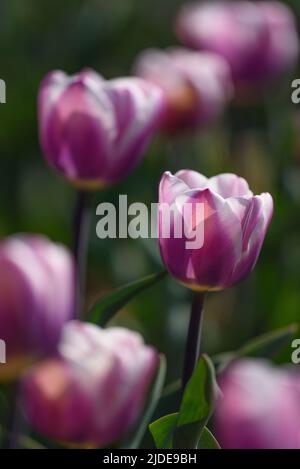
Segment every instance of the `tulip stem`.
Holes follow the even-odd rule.
[[[200,353],[200,346],[202,329],[203,317],[203,306],[204,302],[205,294],[204,292],[194,292],[191,311],[188,333],[185,352],[182,381],[182,393],[183,393],[188,382],[192,375],[198,361]]]
[[[76,316],[78,319],[82,315],[84,304],[86,280],[86,272],[88,249],[88,242],[90,230],[90,219],[91,215],[90,208],[90,194],[85,191],[78,191],[76,204],[74,214],[74,254],[77,268],[76,311]]]

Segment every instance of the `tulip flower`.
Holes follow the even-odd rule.
[[[169,271],[177,280],[193,290],[200,291],[219,290],[233,286],[245,278],[253,269],[257,261],[273,212],[273,203],[271,195],[267,193],[254,196],[245,180],[233,174],[221,174],[209,179],[199,173],[189,170],[181,170],[173,176],[170,172],[164,173],[160,183],[159,196],[160,212],[159,235],[160,250],[164,262]],[[171,219],[170,232],[164,235],[165,224],[168,219],[167,214],[171,207],[175,216]],[[176,231],[178,226],[185,225],[180,237]],[[196,238],[203,236],[203,243],[197,247]],[[196,218],[196,209],[199,207],[203,209]],[[195,237],[195,245],[190,241]]]
[[[0,337],[6,344],[7,363],[0,366],[0,379],[11,379],[27,364],[41,356],[53,353],[59,340],[63,324],[74,316],[74,270],[72,257],[64,247],[53,243],[41,236],[31,235],[10,237],[0,242]]]
[[[170,172],[165,172],[161,180],[159,190],[159,242],[162,259],[168,270],[178,281],[194,291],[185,355],[182,382],[183,391],[196,365],[200,351],[200,339],[202,327],[204,298],[207,291],[218,290],[230,287],[244,279],[254,267],[258,258],[273,212],[273,200],[269,193],[254,196],[245,180],[233,174],[221,174],[209,179],[199,173],[189,170],[181,170],[173,176]]]
[[[141,158],[157,128],[163,106],[163,100],[159,89],[146,81],[136,78],[120,78],[107,81],[95,72],[87,70],[70,77],[60,71],[55,71],[48,74],[42,82],[38,98],[40,139],[42,148],[49,164],[61,173],[76,186],[82,189],[94,189],[117,182],[127,176],[133,169]]]
[[[151,82],[160,87],[164,95],[166,103],[166,108],[161,127],[166,131],[171,132],[192,128],[199,128],[214,123],[221,115],[232,94],[232,88],[230,68],[225,60],[216,54],[203,52],[195,52],[178,48],[174,48],[166,51],[152,50],[145,50],[138,58],[135,65],[135,74]]]
[[[121,328],[111,328],[104,330],[94,325],[72,321],[64,327],[60,344],[58,357],[39,364],[30,370],[24,378],[22,392],[24,409],[33,427],[44,435],[61,442],[88,447],[104,447],[120,441],[133,426],[139,416],[158,364],[158,355],[154,349],[144,344],[140,334]]]
[[[244,359],[235,363],[221,375],[220,383],[222,394],[216,410],[216,427],[218,439],[222,448],[237,449],[300,449],[300,443],[300,385],[299,374],[289,369],[279,369],[263,360],[256,360]]]
[[[297,61],[299,50],[299,42],[295,18],[288,6],[276,1],[264,2],[252,2],[246,1],[232,2],[217,1],[184,5],[178,16],[175,27],[179,37],[184,43],[197,49],[211,51],[221,55],[230,63],[235,82],[240,85],[255,85],[266,82],[291,69]]]

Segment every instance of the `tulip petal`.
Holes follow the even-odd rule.
[[[173,204],[177,196],[190,189],[188,183],[181,177],[179,177],[179,172],[174,176],[168,171],[163,174],[160,182],[159,189],[159,202],[162,203]]]
[[[273,201],[271,195],[267,193],[265,193],[258,196],[254,196],[242,222],[243,238],[242,251],[240,259],[236,266],[229,283],[231,285],[241,281],[252,271],[256,263],[269,225],[273,214]]]
[[[188,204],[204,204],[204,217],[197,226],[193,226],[193,230],[201,230],[204,234],[204,245],[199,249],[193,249],[189,250],[190,257],[198,288],[201,289],[222,288],[225,284],[228,276],[232,271],[237,261],[241,249],[242,241],[241,223],[229,204],[220,196],[207,188],[201,191],[190,191],[182,196],[177,197],[176,202],[180,211]],[[185,220],[185,223],[191,224],[193,222]]]
[[[44,309],[44,321],[39,323],[39,329],[38,333],[34,334],[32,340],[36,343],[39,348],[45,347],[45,339],[48,335],[52,337],[52,344],[49,344],[49,351],[53,350],[56,346],[61,333],[61,325],[74,317],[75,305],[75,267],[69,253],[65,247],[61,245],[49,243],[47,239],[40,236],[27,239],[27,244],[31,247],[43,270],[47,287],[40,299],[40,310]]]
[[[107,164],[111,151],[110,140],[115,134],[115,123],[111,105],[105,93],[93,77],[88,80],[86,76],[70,79],[60,95],[56,96],[51,85],[45,85],[46,89],[42,86],[40,101],[43,102],[45,93],[51,96],[53,103],[46,115],[41,114],[40,119],[43,124],[41,128],[41,140],[50,164],[62,171],[69,179],[88,178],[93,178],[101,172],[105,174]],[[86,83],[92,83],[92,87],[87,88]]]
[[[175,176],[187,184],[187,186],[191,189],[202,189],[207,186],[209,180],[203,175],[202,174],[192,170],[181,170],[176,173]]]
[[[36,316],[39,293],[43,291],[43,285],[40,280],[42,273],[39,265],[27,246],[17,239],[10,239],[1,243],[0,256],[0,322],[1,338],[7,343],[8,365],[12,356],[22,353],[30,348],[30,331],[35,325]]]
[[[224,198],[233,197],[241,197],[245,196],[248,197],[253,195],[249,188],[247,181],[243,178],[239,177],[234,174],[228,173],[224,173],[226,174],[221,174],[213,177],[209,179],[209,183],[208,186],[214,191],[220,195]]]
[[[159,124],[160,117],[164,104],[160,89],[154,85],[138,78],[119,78],[107,82],[106,87],[106,92],[113,107],[116,121],[116,131],[113,143],[114,151],[111,155],[108,178],[112,180],[118,179],[122,176],[127,175],[130,170],[137,164]]]
[[[184,220],[175,202],[177,197],[184,192],[189,190],[189,186],[181,179],[173,175],[169,172],[165,172],[161,180],[159,188],[159,239],[160,251],[165,264],[169,270],[175,276],[185,282],[187,273],[194,278],[191,268],[190,255],[186,249],[184,236],[180,235],[180,229],[183,231],[183,224]],[[176,227],[179,229],[177,236]]]

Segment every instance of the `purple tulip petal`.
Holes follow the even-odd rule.
[[[184,203],[199,203],[204,204],[204,219],[197,228],[204,230],[204,245],[199,249],[195,249],[190,252],[193,269],[197,280],[196,284],[202,289],[220,288],[224,287],[228,275],[233,269],[237,261],[241,248],[242,240],[240,224],[239,220],[227,202],[209,189],[188,193],[183,196],[186,199]]]
[[[177,196],[181,194],[181,193],[190,189],[189,185],[180,177],[178,173],[174,176],[169,172],[165,172],[162,177],[159,188],[159,199],[160,203],[165,203],[170,204],[174,203]]]
[[[161,92],[157,87],[141,79],[135,78],[120,78],[107,82],[106,91],[114,109],[116,124],[116,132],[113,141],[113,154],[111,155],[108,174],[108,179],[116,180],[128,174],[138,162],[156,130],[159,126],[159,122],[164,103]]]
[[[190,189],[202,189],[206,187],[207,187],[208,183],[209,180],[203,175],[195,171],[191,170],[181,170],[176,173],[175,176],[182,181],[185,182]]]
[[[63,172],[70,179],[86,178],[97,179],[99,172],[105,174],[111,148],[109,141],[109,136],[114,135],[115,122],[112,113],[111,105],[106,95],[100,88],[96,94],[96,87],[85,87],[87,79],[80,79],[69,82],[59,97],[56,97],[55,102],[49,110],[46,116],[41,115],[41,122],[45,122],[42,132],[41,138],[44,145],[49,162]],[[52,94],[51,87],[47,93]],[[42,94],[40,100],[44,99]]]
[[[226,174],[221,174],[213,177],[209,179],[209,183],[208,186],[214,191],[219,194],[224,198],[235,197],[246,197],[253,196],[253,194],[250,190],[247,181],[243,178],[236,176],[235,174],[225,173]]]
[[[267,193],[259,196],[255,196],[252,200],[242,222],[243,238],[242,254],[229,282],[232,285],[240,281],[248,275],[254,268],[258,258],[265,236],[268,227],[272,217],[273,211],[273,201],[271,195]]]

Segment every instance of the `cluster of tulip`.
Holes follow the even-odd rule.
[[[179,14],[176,23],[176,31],[182,42],[194,49],[174,48],[166,51],[150,50],[142,53],[133,68],[136,76],[107,80],[90,69],[70,77],[61,71],[50,72],[42,82],[38,98],[40,141],[47,162],[80,191],[96,190],[117,183],[132,171],[144,154],[153,136],[159,131],[170,134],[213,124],[222,114],[233,95],[251,87],[260,89],[294,65],[299,47],[294,18],[290,10],[279,2],[220,2],[185,5]],[[145,345],[139,334],[120,328],[103,328],[78,320],[75,315],[79,269],[67,249],[37,235],[21,235],[2,240],[0,246],[0,335],[7,345],[7,364],[0,367],[0,380],[21,379],[20,398],[24,412],[32,427],[43,435],[62,443],[90,447],[105,447],[122,441],[138,420],[158,367],[159,355],[155,349]],[[189,383],[199,357],[198,342],[203,297],[206,292],[232,287],[249,275],[256,263],[273,213],[273,201],[270,194],[254,195],[245,179],[232,174],[221,174],[209,179],[193,170],[182,170],[173,175],[169,171],[162,175],[159,190],[159,203],[176,206],[175,217],[184,218],[184,204],[204,203],[204,216],[200,221],[205,231],[205,243],[200,249],[186,249],[186,237],[177,238],[171,225],[171,236],[167,239],[160,235],[159,242],[162,259],[170,274],[195,293],[183,378],[184,387]],[[247,362],[236,363],[222,374],[220,381],[224,396],[219,402],[216,421],[221,445],[225,447],[300,447],[297,392],[297,380],[286,371],[278,372],[266,364]],[[281,399],[282,388],[290,389],[288,401]],[[282,435],[283,418],[290,429]]]

